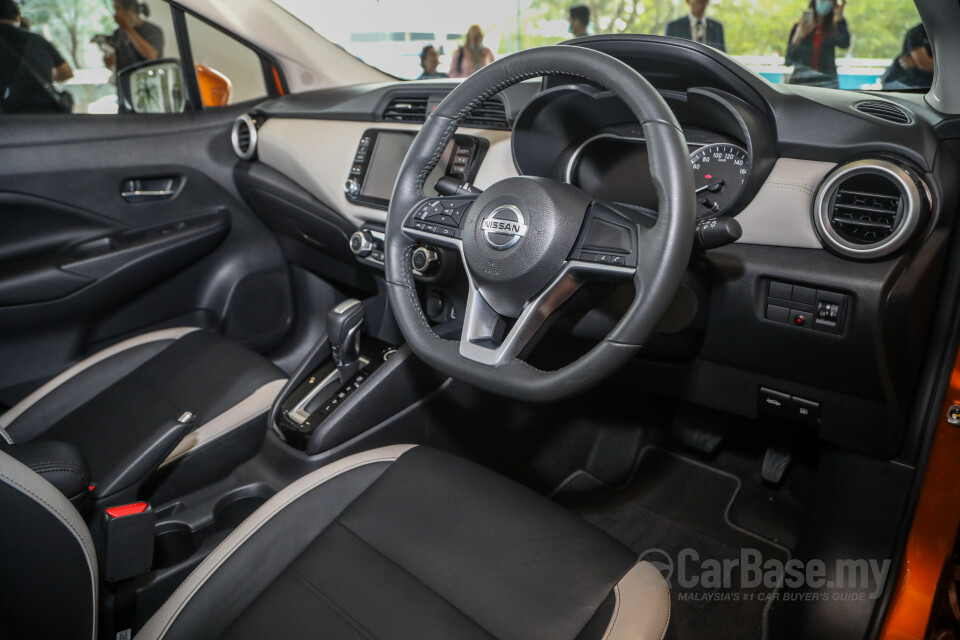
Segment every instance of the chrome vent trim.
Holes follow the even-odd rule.
[[[234,122],[231,134],[231,141],[234,152],[241,160],[248,161],[254,158],[256,152],[258,139],[257,124],[256,120],[249,114],[243,114],[237,118]]]
[[[890,102],[879,100],[871,100],[857,103],[854,108],[861,113],[896,124],[907,125],[912,123],[913,119],[907,111],[897,105]]]
[[[827,176],[817,193],[814,208],[814,224],[825,246],[844,256],[859,259],[876,259],[893,253],[911,240],[930,204],[926,195],[929,191],[924,183],[909,169],[893,162],[879,159],[864,159],[843,165]]]

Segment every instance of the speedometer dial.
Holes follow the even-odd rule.
[[[736,145],[724,143],[708,144],[690,155],[696,182],[698,219],[723,215],[736,202],[746,183],[750,169],[750,157],[747,151]]]

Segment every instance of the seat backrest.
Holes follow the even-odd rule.
[[[0,451],[0,605],[0,637],[6,640],[21,639],[91,640],[96,638],[98,570],[93,540],[81,516],[74,507],[56,488],[30,469],[4,452]]]

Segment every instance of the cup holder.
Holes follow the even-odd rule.
[[[153,568],[168,567],[179,563],[189,558],[199,547],[199,542],[192,529],[186,523],[175,522],[159,524],[155,534]]]
[[[153,569],[161,569],[180,564],[192,558],[196,560],[227,536],[227,532],[235,528],[273,495],[276,491],[262,484],[254,484],[233,491],[219,498],[215,503],[211,511],[209,502],[187,507],[181,505],[166,512],[165,519],[157,523],[155,531]]]
[[[251,495],[233,498],[227,502],[221,501],[217,503],[217,507],[213,513],[213,519],[217,531],[225,531],[229,529],[234,529],[265,502],[267,501],[267,496]]]

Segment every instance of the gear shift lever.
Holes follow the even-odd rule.
[[[360,370],[360,332],[364,319],[364,311],[361,301],[354,299],[347,299],[339,304],[327,314],[327,332],[333,358],[337,365],[341,384],[347,383]]]

